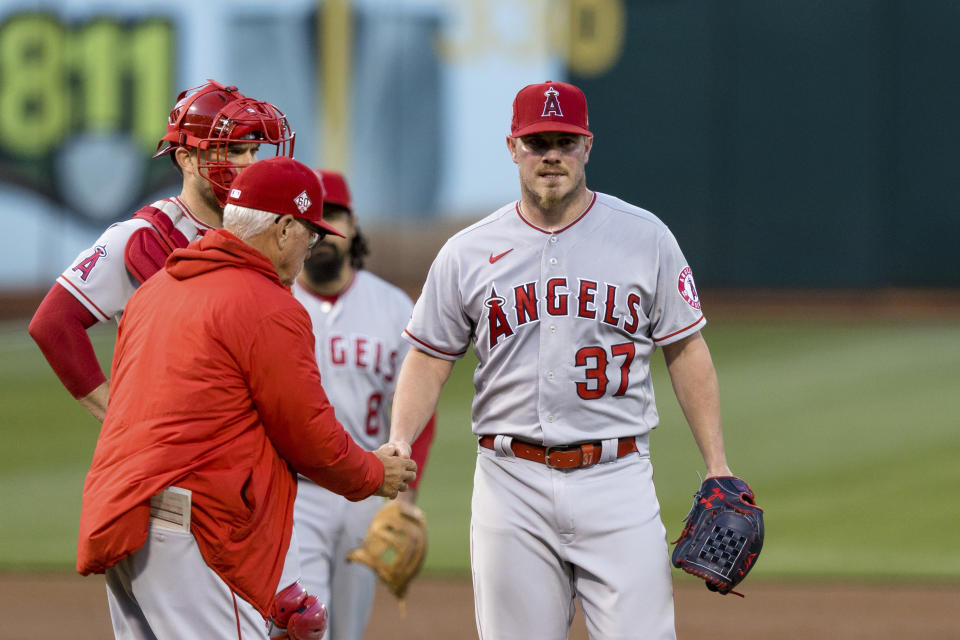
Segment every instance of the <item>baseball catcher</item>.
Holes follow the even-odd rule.
[[[394,595],[402,601],[411,582],[421,568],[426,554],[426,522],[424,514],[418,507],[399,500],[391,500],[384,505],[372,520],[362,546],[349,552],[347,556],[348,560],[365,564],[375,571]]]
[[[686,518],[686,526],[677,541],[672,556],[672,565],[705,580],[708,589],[725,595],[744,579],[755,564],[762,547],[764,536],[763,510],[757,507],[752,489],[738,477],[708,477],[694,496],[693,506]]]

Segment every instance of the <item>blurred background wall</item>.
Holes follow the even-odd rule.
[[[155,198],[178,194],[178,177],[166,159],[150,160],[178,92],[212,78],[237,86],[247,95],[271,101],[287,113],[297,133],[296,157],[308,164],[343,169],[352,185],[361,224],[374,241],[374,268],[405,287],[416,289],[440,242],[451,233],[520,195],[515,169],[504,147],[513,96],[523,85],[549,79],[574,81],[586,91],[596,143],[588,169],[588,185],[656,212],[674,230],[703,288],[865,289],[960,286],[956,242],[960,229],[958,189],[960,4],[952,0],[345,0],[51,0],[44,2],[2,1],[0,11],[0,301],[38,300],[59,273],[108,226]]]
[[[571,75],[588,94],[598,147],[590,165],[590,183],[599,190],[618,194],[659,214],[673,229],[698,272],[698,283],[737,287],[809,287],[958,286],[960,279],[956,241],[960,227],[960,208],[958,144],[960,140],[960,3],[950,0],[848,0],[698,1],[651,0],[625,3],[626,39],[615,64],[599,76]]]

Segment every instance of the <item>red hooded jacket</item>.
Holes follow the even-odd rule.
[[[307,312],[280,281],[268,258],[225,230],[216,230],[170,256],[164,269],[145,282],[131,298],[120,323],[112,367],[110,402],[83,491],[76,569],[83,575],[108,569],[143,546],[149,529],[149,497],[173,485],[193,491],[192,530],[206,563],[238,593],[266,614],[278,584],[291,535],[297,472],[354,501],[372,495],[383,483],[384,468],[375,455],[360,449],[338,423],[322,387],[314,355],[314,338]]]

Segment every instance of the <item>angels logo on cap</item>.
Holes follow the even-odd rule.
[[[541,116],[544,117],[552,115],[563,117],[563,114],[558,99],[559,93],[552,85],[544,94],[546,98]]]

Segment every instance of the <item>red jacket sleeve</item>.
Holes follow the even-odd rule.
[[[28,330],[60,381],[75,398],[83,398],[106,380],[86,330],[98,321],[78,300],[59,284],[55,283],[40,304],[31,321]]]
[[[417,474],[414,482],[409,483],[410,488],[417,489],[425,471],[429,450],[435,435],[436,421],[436,414],[434,414],[411,446],[411,459],[417,463]]]
[[[281,456],[298,472],[320,485],[353,501],[361,500],[373,494],[383,484],[384,468],[378,458],[357,445],[339,423],[322,387],[314,353],[314,338],[306,311],[297,303],[296,308],[291,307],[269,314],[260,324],[252,343],[248,359],[250,390],[268,436]]]

